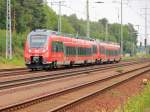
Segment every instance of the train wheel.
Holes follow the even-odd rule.
[[[87,65],[87,61],[85,59],[84,64],[86,67]]]
[[[110,60],[106,60],[108,61],[105,63],[110,64]]]
[[[114,59],[113,63],[117,63],[118,62]]]
[[[99,64],[102,64],[102,59],[100,59],[99,62]]]
[[[95,64],[99,64],[99,62],[96,58],[95,63]]]
[[[37,71],[37,68],[33,68],[30,70],[34,71]]]
[[[34,68],[31,68],[31,71],[34,71]]]
[[[50,64],[49,66],[44,68],[44,70],[48,71],[52,69],[52,65]]]
[[[54,62],[52,62],[51,67],[52,69],[56,68],[56,61]]]
[[[57,63],[57,61],[55,61],[54,64],[54,68],[58,68]]]
[[[74,63],[73,61],[70,61],[70,67],[72,67]]]
[[[44,69],[47,71],[52,70],[50,69],[52,68],[48,67]]]

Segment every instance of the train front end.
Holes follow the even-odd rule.
[[[36,30],[34,31],[33,31],[28,35],[27,40],[25,45],[24,54],[25,61],[26,65],[28,68],[33,70],[36,69],[40,69],[47,68],[49,67],[48,58],[49,57],[48,46],[49,35],[50,33],[48,31],[44,30]]]

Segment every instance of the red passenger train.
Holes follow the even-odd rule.
[[[96,40],[89,39],[83,38],[78,38],[67,36],[58,35],[56,31],[46,30],[42,29],[44,30],[35,30],[30,33],[27,38],[26,45],[25,43],[24,55],[26,66],[31,69],[37,69],[39,68],[48,69],[57,67],[57,65],[64,65],[83,64],[92,63],[115,62],[119,62],[121,58],[120,51],[120,47],[118,44],[114,43],[103,42]]]

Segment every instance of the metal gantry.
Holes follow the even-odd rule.
[[[7,58],[12,59],[12,35],[11,22],[11,0],[7,0],[7,9],[6,22],[6,59],[9,59]]]

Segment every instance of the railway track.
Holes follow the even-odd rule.
[[[36,75],[38,74],[31,74],[31,77],[22,77],[19,79],[9,80],[11,79],[7,80],[3,80],[2,78],[2,82],[0,79],[0,90],[8,89],[16,87],[20,87],[21,86],[33,84],[37,83],[47,81],[58,79],[69,77],[80,75],[84,73],[94,72],[95,71],[106,70],[119,67],[131,65],[141,63],[145,63],[145,61],[143,62],[139,61],[141,62],[131,62],[116,64],[110,65],[100,66],[102,65],[92,66],[86,67],[73,69],[65,70],[57,72],[55,71],[53,72],[52,70],[50,73],[46,72],[46,74],[43,74],[39,76]]]
[[[83,101],[85,101],[87,99],[94,96],[94,95],[96,95],[106,90],[111,88],[110,88],[115,86],[133,78],[138,76],[142,74],[150,71],[150,66],[142,67],[142,68],[139,68],[132,71],[129,71],[124,73],[119,74],[115,76],[112,76],[112,77],[108,77],[109,78],[103,79],[103,80],[96,80],[97,81],[89,82],[90,83],[84,84],[84,85],[81,85],[73,89],[72,91],[72,87],[71,90],[67,90],[67,91],[70,91],[70,94],[74,94],[74,95],[72,95],[74,98],[75,94],[81,94],[79,96],[77,95],[77,97],[72,100],[70,97],[68,101],[60,102],[63,104],[59,105],[58,106],[54,108],[53,107],[46,112],[57,112],[57,111],[65,111],[66,109],[71,108],[75,105]],[[68,97],[71,96],[71,95],[65,96],[63,95],[63,98],[62,99],[59,99],[59,101],[62,101],[63,98],[65,97]],[[84,91],[86,91],[86,93],[83,93]],[[66,94],[69,94],[69,92],[66,93]],[[59,93],[59,94],[62,94],[62,93]],[[61,95],[59,97],[61,97]],[[58,96],[57,99],[58,99]],[[79,91],[77,92],[77,91]],[[65,93],[64,94],[65,94]],[[80,96],[80,97],[79,97]]]
[[[4,72],[11,71],[21,70],[25,70],[27,68],[15,68],[11,69],[0,69],[0,72]]]
[[[21,76],[27,74],[40,72],[43,73],[43,71],[38,71],[30,72],[32,71],[26,68],[14,68],[12,69],[0,69],[0,78],[3,77],[7,77],[11,76],[9,77],[14,76]],[[63,67],[51,70],[52,71],[48,71],[48,72],[61,70],[68,69],[72,69],[82,67],[86,67],[84,66],[73,66],[73,68],[69,68],[65,67],[66,68]],[[132,63],[130,62],[120,62],[121,64],[124,63]],[[140,59],[140,61],[144,61],[148,59]],[[133,60],[131,61],[136,63],[137,61],[138,60]],[[102,66],[104,65],[99,65]],[[90,66],[89,64],[88,66]],[[106,66],[105,64],[104,66]]]
[[[73,86],[64,89],[56,92],[47,94],[42,96],[39,96],[35,98],[27,100],[28,101],[21,102],[17,104],[12,104],[11,106],[0,108],[0,111],[3,112],[15,111],[18,112],[25,112],[30,110],[31,111],[32,109],[32,112],[51,112],[62,111],[66,111],[64,110],[70,108],[73,106],[81,102],[86,100],[86,99],[91,97],[99,93],[103,92],[103,91],[116,85],[126,81],[130,79],[140,75],[146,72],[150,71],[150,67],[149,64],[145,66],[144,66],[128,71],[111,76],[107,76],[107,77],[90,81]],[[50,104],[46,107],[44,105],[46,104]],[[21,110],[19,109],[23,108],[23,110]],[[40,107],[43,106],[42,108]],[[87,70],[86,71],[87,73]],[[25,108],[26,107],[28,108]]]
[[[1,69],[0,72],[0,77],[5,77],[9,76],[18,75],[25,74],[29,73],[29,70],[25,68],[15,68],[13,69]],[[22,74],[20,74],[20,73],[21,73]]]

